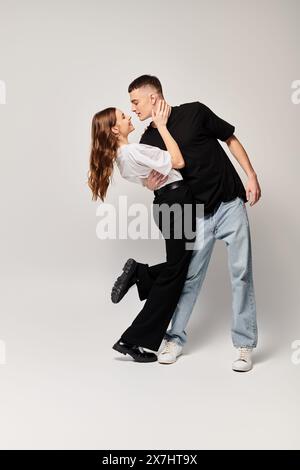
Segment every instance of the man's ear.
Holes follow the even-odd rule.
[[[155,106],[157,103],[157,95],[153,93],[153,94],[150,95],[150,99],[152,106]]]

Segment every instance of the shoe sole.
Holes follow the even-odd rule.
[[[117,303],[123,298],[127,291],[127,287],[132,274],[133,274],[135,267],[136,269],[137,262],[133,259],[128,259],[124,266],[122,270],[123,272],[119,278],[114,284],[111,294],[111,298],[112,302],[116,304]],[[112,291],[118,286],[120,287],[120,292],[116,292]]]
[[[156,362],[157,361],[157,357],[152,359],[148,359],[136,358],[134,354],[133,354],[128,350],[124,347],[123,347],[116,343],[112,348],[120,353],[124,355],[129,355],[133,358],[135,362],[144,363]]]
[[[233,368],[232,366],[232,370],[236,372],[247,372],[251,370],[252,370],[253,367],[251,367],[247,369],[241,369]]]
[[[159,364],[168,365],[176,363],[176,361],[169,362],[163,361],[159,361],[158,360]]]

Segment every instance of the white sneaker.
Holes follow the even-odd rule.
[[[157,352],[157,355],[159,355],[166,346],[166,345],[168,341],[168,340],[164,338],[162,341],[162,342]]]
[[[243,347],[239,347],[238,350],[239,354],[237,359],[233,362],[232,367],[233,370],[236,371],[245,372],[251,370],[253,365],[252,362],[252,356],[251,358],[252,352],[252,348]]]
[[[176,362],[177,359],[182,353],[183,346],[180,345],[174,341],[166,341],[164,347],[158,356],[158,362],[162,364],[170,364]]]

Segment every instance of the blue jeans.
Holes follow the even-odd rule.
[[[196,243],[189,266],[187,277],[178,303],[171,321],[171,325],[165,335],[165,339],[171,340],[183,345],[187,340],[186,327],[192,312],[204,280],[216,239],[225,241],[228,252],[228,263],[232,288],[232,326],[231,331],[233,346],[238,347],[257,347],[257,339],[256,305],[254,291],[252,267],[251,240],[249,222],[245,202],[239,197],[230,201],[221,203],[219,207],[211,214],[197,218]]]

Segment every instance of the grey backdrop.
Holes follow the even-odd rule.
[[[299,123],[300,105],[293,95],[293,83],[299,79],[299,1],[293,0],[136,1],[11,1],[0,1],[0,79],[6,88],[6,100],[0,104],[1,208],[1,295],[0,338],[2,345],[0,400],[1,415],[0,444],[1,448],[211,448],[299,448],[299,366],[291,362],[291,342],[300,338],[299,301]],[[260,334],[255,367],[250,374],[241,375],[231,372],[232,352],[230,334],[231,296],[225,245],[217,243],[204,285],[188,329],[189,341],[185,355],[174,366],[138,365],[116,356],[110,347],[142,307],[133,289],[118,307],[110,303],[110,288],[124,261],[131,256],[148,263],[160,262],[164,255],[164,241],[99,240],[96,236],[96,207],[86,183],[89,155],[91,118],[96,111],[107,106],[115,106],[130,112],[127,88],[131,80],[144,73],[157,74],[163,85],[166,100],[172,105],[199,100],[236,127],[236,135],[245,147],[259,178],[263,198],[253,207],[247,206],[252,236],[254,277]],[[152,203],[152,192],[122,180],[117,171],[106,202],[117,205],[119,195],[127,194],[130,202]],[[136,130],[131,137],[136,142],[148,121],[141,123],[132,115]],[[132,433],[116,428],[116,421],[132,426]],[[244,184],[247,178],[231,155]]]

